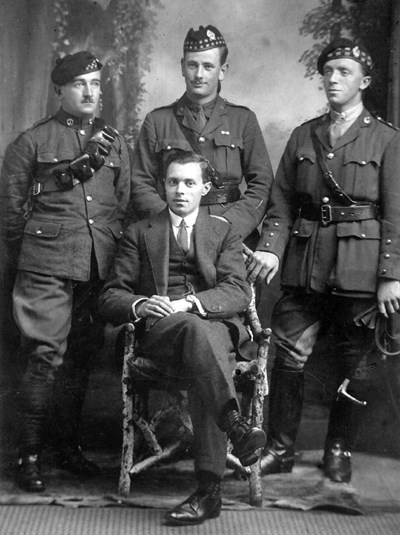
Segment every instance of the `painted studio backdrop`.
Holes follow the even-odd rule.
[[[183,40],[189,28],[210,24],[218,26],[228,45],[230,70],[223,83],[221,95],[232,102],[247,106],[255,112],[261,125],[275,171],[291,131],[294,127],[324,111],[326,102],[315,66],[319,51],[334,37],[340,35],[361,40],[369,49],[377,64],[374,84],[368,95],[368,107],[396,124],[400,124],[399,25],[400,0],[88,0],[0,0],[0,52],[2,72],[0,79],[0,163],[8,143],[29,126],[58,109],[50,79],[50,72],[57,56],[88,48],[104,63],[103,78],[102,116],[123,134],[130,146],[134,145],[137,134],[146,113],[155,107],[171,103],[183,94],[184,84],[180,68]],[[0,361],[2,370],[10,368],[18,341],[10,311],[10,281],[5,258],[0,258],[2,269],[0,285]]]

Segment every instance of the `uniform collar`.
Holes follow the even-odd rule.
[[[186,93],[185,93],[183,97],[185,105],[193,112],[197,114],[201,107],[203,107],[205,116],[209,119],[211,115],[217,101],[218,97],[218,95],[211,101],[207,103],[204,105],[200,105],[194,102],[188,97]]]
[[[361,102],[350,109],[343,112],[338,112],[332,108],[330,110],[330,118],[332,123],[345,123],[354,121],[360,116],[363,111],[363,103]]]
[[[54,116],[60,123],[64,125],[78,130],[83,129],[90,127],[93,123],[95,119],[94,117],[86,117],[82,118],[78,117],[66,112],[61,106],[58,111]]]

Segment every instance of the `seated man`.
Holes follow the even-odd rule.
[[[242,343],[248,339],[248,333],[237,316],[249,304],[250,290],[247,283],[240,239],[229,222],[199,211],[200,200],[211,188],[205,157],[191,152],[181,152],[170,156],[166,169],[165,188],[168,207],[156,216],[133,224],[127,229],[112,269],[100,299],[100,312],[106,320],[118,324],[137,319],[141,349],[162,368],[167,364],[188,380],[189,403],[194,432],[195,473],[199,483],[198,488],[188,499],[166,514],[166,520],[173,524],[198,524],[207,519],[219,516],[221,505],[221,483],[225,466],[227,445],[226,436],[231,439],[235,452],[244,467],[253,464],[258,459],[257,452],[266,442],[265,433],[260,429],[250,427],[240,413],[232,378],[230,360]]]

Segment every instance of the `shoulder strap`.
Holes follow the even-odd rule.
[[[316,153],[316,157],[319,165],[322,171],[324,180],[327,185],[332,191],[335,196],[346,206],[357,204],[340,186],[335,179],[332,172],[329,169],[325,161],[320,142],[316,135],[314,126],[311,131],[311,136],[314,147]]]

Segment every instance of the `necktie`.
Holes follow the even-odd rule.
[[[345,124],[347,123],[343,121],[333,122],[329,127],[329,138],[331,146],[333,147],[341,136],[345,133],[349,125]]]
[[[198,109],[197,117],[196,122],[198,130],[201,133],[205,126],[207,122],[207,120],[205,115],[203,106],[199,106]]]
[[[185,222],[183,218],[180,224],[177,235],[177,242],[181,250],[186,254],[189,250],[188,236],[187,227]]]

